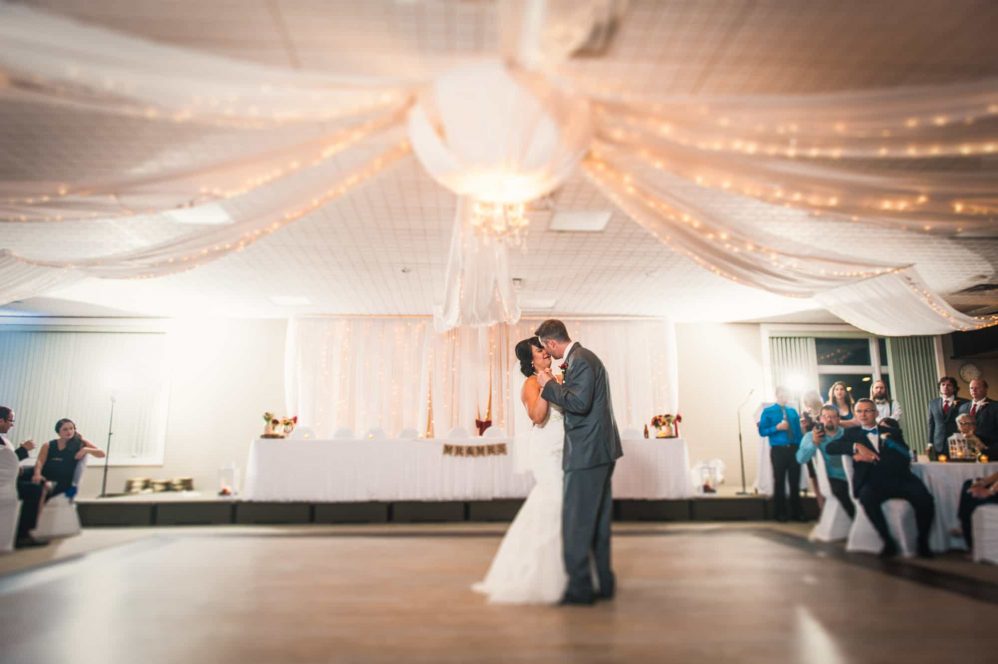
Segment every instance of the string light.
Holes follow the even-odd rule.
[[[55,191],[40,195],[2,198],[0,203],[14,204],[21,203],[31,205],[49,202],[58,198],[105,195],[123,209],[117,212],[90,213],[88,219],[130,217],[157,214],[170,210],[184,209],[212,202],[218,202],[242,196],[264,186],[302,171],[319,166],[371,135],[398,124],[403,115],[405,109],[401,108],[350,128],[341,130],[309,147],[312,156],[279,157],[290,160],[279,166],[270,165],[266,170],[245,178],[239,185],[229,188],[200,186],[198,196],[181,204],[168,208],[156,208],[136,209],[125,206],[120,200],[121,192],[108,192],[94,187],[82,187],[75,189],[65,184],[60,184]],[[0,222],[17,222],[82,221],[80,217],[67,217],[63,215],[30,217],[25,214],[16,217],[0,218]],[[284,153],[291,152],[293,148],[280,151]],[[267,156],[271,163],[277,159]],[[132,183],[141,186],[143,181]]]
[[[477,200],[473,203],[472,212],[469,222],[476,233],[493,238],[510,245],[520,246],[525,239],[529,222],[526,216],[526,206],[522,203],[501,203]]]
[[[305,204],[283,214],[279,219],[264,226],[247,231],[238,238],[231,241],[194,249],[185,254],[142,262],[142,268],[151,271],[115,278],[147,279],[191,269],[202,263],[210,261],[228,253],[241,251],[258,240],[275,232],[349,192],[359,185],[383,170],[388,165],[409,154],[411,148],[407,140],[401,142],[367,163],[362,169],[342,178],[339,182]],[[72,269],[79,269],[90,272],[95,276],[101,276],[101,272],[112,271],[123,267],[129,271],[131,262],[142,259],[127,255],[70,262],[45,261],[15,256],[22,263],[42,267]],[[157,255],[153,247],[141,252]]]

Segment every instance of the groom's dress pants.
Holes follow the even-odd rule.
[[[590,561],[590,554],[595,564],[600,595],[613,596],[615,589],[615,581],[611,566],[610,546],[612,513],[611,479],[615,464],[606,465],[580,470],[570,470],[565,472],[563,519],[562,527],[565,565],[568,576],[567,597],[586,600],[591,599],[594,593]]]

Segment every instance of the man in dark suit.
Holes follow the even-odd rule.
[[[908,501],[914,509],[918,533],[918,556],[928,558],[933,557],[928,542],[935,511],[934,500],[922,481],[910,471],[911,454],[900,429],[877,424],[877,409],[871,399],[860,399],[855,405],[855,414],[861,426],[849,428],[842,438],[827,445],[826,450],[831,454],[850,454],[854,460],[853,491],[871,522],[884,541],[884,547],[880,555],[887,558],[897,555],[898,547],[890,533],[882,509],[883,503],[889,499],[900,498]]]
[[[950,376],[945,376],[940,379],[938,384],[940,396],[929,403],[929,416],[928,423],[929,441],[932,446],[930,456],[934,459],[937,454],[948,454],[948,438],[957,432],[956,418],[964,404],[969,402],[965,399],[958,397],[959,388],[956,379]]]
[[[568,576],[568,585],[562,604],[592,604],[595,598],[610,599],[615,593],[615,579],[611,568],[610,543],[612,512],[611,479],[616,460],[622,456],[620,437],[613,413],[608,376],[602,363],[596,355],[570,339],[564,324],[557,320],[547,320],[537,329],[536,334],[550,355],[563,361],[564,380],[560,384],[554,380],[549,370],[537,376],[544,399],[564,410],[565,438],[563,455],[564,489],[562,532],[565,565]],[[597,595],[594,591],[590,568],[591,557],[595,564],[599,587]]]
[[[30,532],[36,527],[38,516],[44,497],[44,489],[43,485],[21,480],[15,475],[16,489],[19,498],[22,502],[18,523],[15,545],[19,548],[43,545],[47,543],[36,540],[30,536]],[[35,446],[33,440],[28,440],[16,447],[6,438],[6,434],[13,428],[15,421],[15,414],[10,407],[0,406],[0,447],[7,447],[12,451],[18,461],[24,460]]]
[[[783,522],[787,521],[787,483],[789,480],[789,503],[790,519],[803,520],[800,495],[800,465],[795,458],[802,438],[799,415],[795,409],[787,405],[788,391],[783,386],[777,386],[775,390],[776,403],[763,410],[757,425],[759,435],[768,438],[770,447],[770,458],[773,470],[773,483],[776,520]]]
[[[974,417],[976,424],[976,434],[987,447],[985,453],[992,458],[998,455],[998,404],[988,398],[988,382],[981,377],[970,381],[970,389],[971,401],[963,404],[960,408],[960,413],[968,413]]]

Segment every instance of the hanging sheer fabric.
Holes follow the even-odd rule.
[[[6,87],[31,98],[53,98],[59,103],[67,101],[104,111],[172,122],[202,122],[224,126],[264,126],[330,120],[397,103],[410,92],[410,83],[350,76],[309,73],[239,61],[146,40],[16,4],[0,4],[0,66],[6,74]]]

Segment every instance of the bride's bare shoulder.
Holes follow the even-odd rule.
[[[521,396],[524,401],[533,400],[541,390],[535,378],[532,376],[526,378],[521,389]]]

